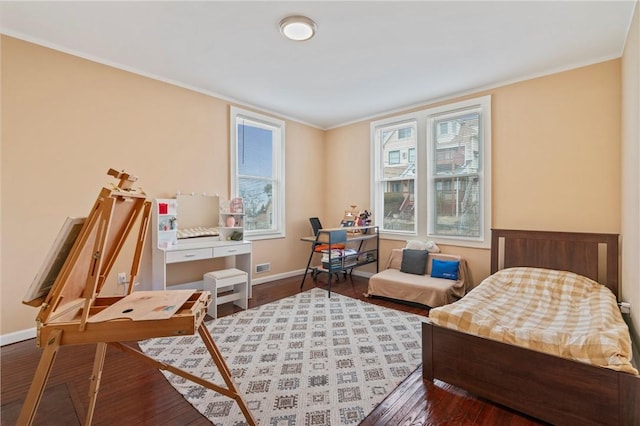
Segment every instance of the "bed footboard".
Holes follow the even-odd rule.
[[[553,424],[608,425],[640,425],[640,377],[565,359],[436,326],[428,321],[422,324],[423,379],[430,380],[438,379],[495,402]]]

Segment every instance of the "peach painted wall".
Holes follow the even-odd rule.
[[[621,69],[619,59],[508,85],[447,101],[451,102],[477,96],[492,94],[492,226],[498,228],[619,233],[621,189],[620,164]],[[327,178],[331,201],[326,204],[325,217],[339,219],[345,206],[354,201],[363,208],[369,208],[369,172],[370,120],[326,131],[327,157],[332,159],[331,173]],[[476,284],[490,273],[489,250],[465,248],[440,244],[442,252],[463,254],[467,258]],[[380,256],[385,260],[391,248],[402,247],[404,242],[384,239]]]
[[[171,196],[177,191],[229,194],[228,102],[8,37],[2,37],[1,66],[2,133],[1,172],[1,334],[9,333],[33,327],[36,310],[19,303],[66,215],[85,216],[102,185],[109,181],[105,173],[110,166],[133,172],[150,198]],[[480,92],[472,96],[493,95],[493,223],[494,227],[609,232],[620,232],[620,104],[620,59]],[[308,217],[319,215],[326,227],[338,221],[349,204],[370,208],[369,167],[369,120],[324,132],[290,120],[286,122],[287,238],[254,242],[253,263],[272,262],[271,273],[254,275],[255,281],[301,270],[306,262],[308,246],[298,240],[309,233]],[[459,253],[468,258],[475,284],[489,273],[489,251],[440,245],[444,252]],[[142,280],[150,280],[150,237],[143,261]],[[401,241],[382,241],[382,264],[392,247],[402,246]]]
[[[1,157],[2,248],[1,281],[1,335],[34,327],[37,310],[23,305],[21,301],[65,218],[69,216],[86,216],[95,200],[101,187],[114,181],[106,173],[109,168],[123,169],[139,177],[138,183],[150,198],[175,196],[176,191],[229,195],[229,103],[222,100],[12,38],[2,36],[1,55],[2,146]],[[306,265],[306,251],[290,249],[304,247],[299,238],[310,233],[308,218],[323,208],[321,198],[314,196],[324,191],[323,175],[324,131],[286,120],[287,238],[254,242],[253,263],[271,262],[271,272],[254,275],[254,279],[286,273]],[[149,234],[142,264],[142,287],[151,280],[151,239]],[[112,294],[117,292],[115,280],[109,280],[103,292]],[[116,265],[114,271],[129,269]]]
[[[640,342],[640,190],[640,2],[636,2],[636,7],[626,41],[622,59],[622,197],[622,277],[622,296],[623,300],[630,302],[632,312],[631,319],[636,342]]]

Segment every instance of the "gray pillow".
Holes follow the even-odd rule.
[[[426,271],[428,255],[428,251],[424,250],[404,249],[403,252],[401,266],[400,271],[403,272],[418,275],[425,275]]]

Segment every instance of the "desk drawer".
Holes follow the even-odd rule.
[[[193,249],[187,250],[171,251],[166,253],[166,263],[174,263],[190,261],[205,259],[211,258],[213,253],[211,248],[204,248],[200,249]]]
[[[251,244],[238,244],[236,245],[232,245],[220,247],[214,247],[213,252],[213,257],[222,257],[242,254],[246,254],[251,252]]]

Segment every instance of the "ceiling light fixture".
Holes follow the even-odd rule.
[[[316,30],[316,25],[314,21],[307,17],[303,16],[290,16],[281,20],[279,25],[281,33],[288,38],[295,41],[304,41],[313,37]]]

